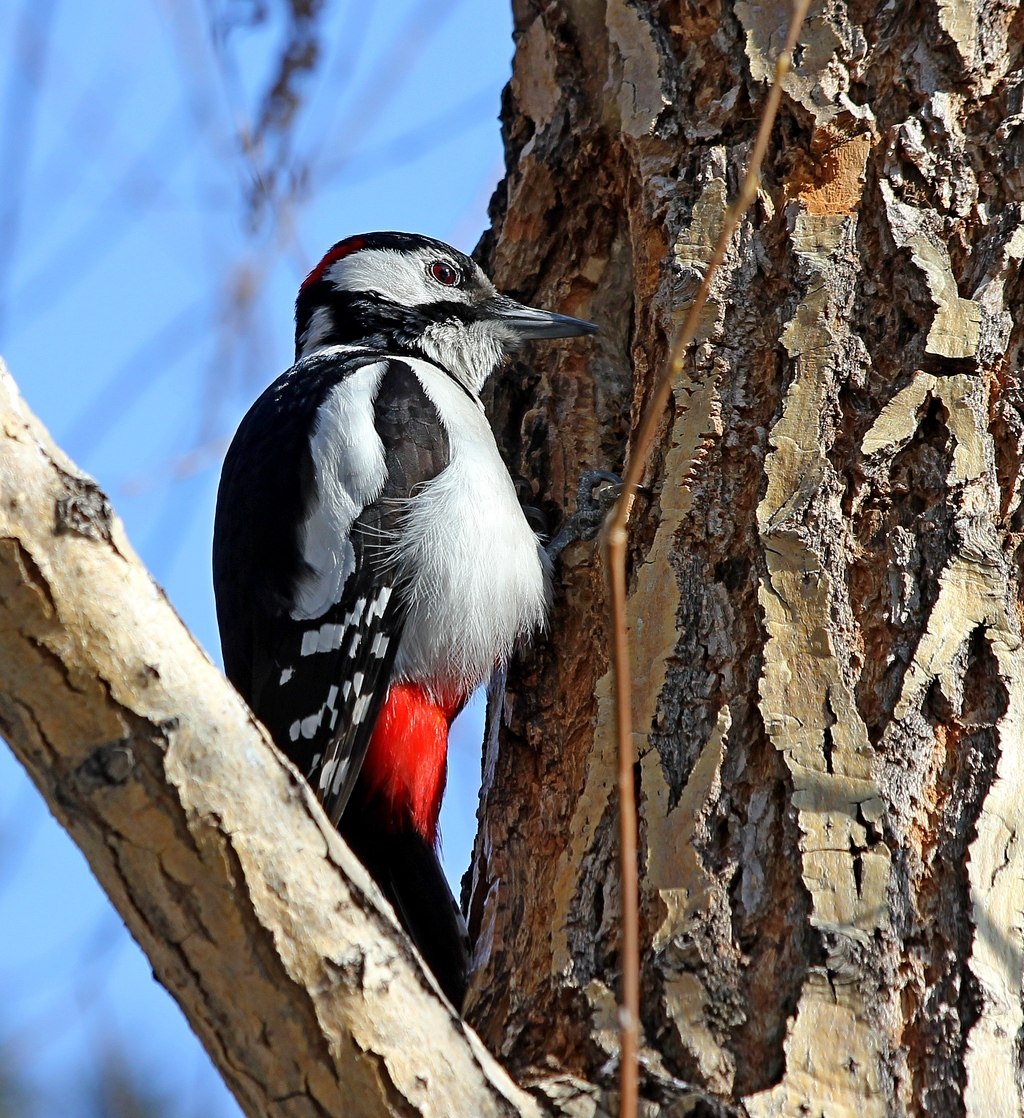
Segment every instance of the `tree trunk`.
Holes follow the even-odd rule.
[[[730,1105],[753,1115],[1019,1115],[1024,1107],[1021,898],[1024,893],[1024,656],[1021,649],[1022,414],[1020,385],[1024,250],[1024,18],[1000,0],[937,0],[929,5],[815,3],[803,33],[756,202],[733,239],[631,518],[629,617],[640,837],[644,1097],[651,1115]],[[492,410],[514,470],[541,481],[542,499],[564,504],[582,467],[619,468],[745,165],[790,10],[778,1],[670,5],[643,0],[516,2],[517,54],[504,112],[509,172],[493,208],[494,234],[484,245],[499,287],[601,324],[602,334],[495,386]],[[613,720],[601,575],[594,545],[576,545],[562,561],[551,641],[513,672],[502,709],[503,749],[486,751],[481,826],[467,888],[479,964],[468,1015],[489,1045],[520,1078],[560,1071],[603,1092],[615,1091],[619,920]]]

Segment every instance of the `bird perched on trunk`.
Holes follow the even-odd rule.
[[[523,514],[478,395],[508,353],[526,341],[591,333],[593,324],[530,307],[499,294],[475,261],[442,242],[410,233],[383,232],[351,237],[336,244],[303,281],[296,304],[296,362],[262,394],[244,418],[226,455],[217,502],[212,566],[226,674],[310,784],[333,822],[377,882],[455,1007],[466,990],[466,929],[437,858],[438,818],[445,783],[449,726],[470,695],[521,642],[544,627],[549,599],[548,559]]]

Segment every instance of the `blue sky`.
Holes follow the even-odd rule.
[[[208,564],[219,460],[238,420],[254,397],[291,361],[293,295],[303,274],[334,241],[355,232],[391,228],[425,232],[470,251],[487,224],[485,207],[503,166],[497,114],[512,55],[511,16],[505,5],[448,0],[336,3],[325,13],[321,60],[306,82],[287,144],[274,137],[247,150],[239,137],[252,134],[284,26],[276,5],[255,25],[240,18],[259,4],[106,0],[101,9],[71,0],[14,0],[0,7],[0,351],[26,398],[65,450],[104,486],[146,564],[203,646],[220,662]],[[0,1057],[21,1067],[43,1099],[31,1116],[84,1114],[94,1064],[109,1050],[129,1052],[141,1080],[181,1118],[238,1113],[172,1002],[158,985],[78,855],[6,749],[0,751]],[[443,824],[446,867],[456,881],[467,863],[475,822],[481,712],[478,703],[455,739]]]

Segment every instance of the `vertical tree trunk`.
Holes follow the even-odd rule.
[[[754,206],[734,239],[688,361],[631,522],[630,605],[642,874],[643,1093],[653,1113],[668,1113],[689,1084],[753,1115],[1016,1115],[1021,1112],[1024,681],[1020,610],[1022,261],[1024,254],[1024,18],[1001,0],[938,0],[928,4],[814,3]],[[536,375],[508,378],[492,403],[515,469],[539,482],[544,499],[567,500],[581,467],[619,468],[746,161],[790,9],[782,2],[516,1],[517,55],[504,110],[509,169],[487,248],[500,287],[602,324],[594,342],[535,358]],[[485,756],[485,799],[469,889],[480,960],[470,1017],[498,1056],[524,1077],[552,1067],[614,1090],[619,918],[613,725],[601,574],[593,545],[575,546],[561,561],[552,640],[513,673],[503,711],[504,747]]]

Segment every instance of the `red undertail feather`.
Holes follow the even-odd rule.
[[[377,810],[383,809],[385,823],[390,830],[414,829],[432,845],[436,843],[438,817],[446,780],[448,735],[451,722],[464,705],[465,697],[440,701],[415,684],[400,683],[392,686],[377,719],[360,775],[367,795]]]

